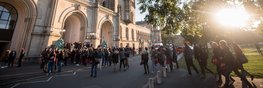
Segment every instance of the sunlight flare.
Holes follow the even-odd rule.
[[[237,27],[245,27],[250,17],[248,13],[243,9],[233,8],[224,8],[226,9],[222,9],[217,12],[213,15],[215,15],[216,22],[217,21],[221,24],[226,26]]]

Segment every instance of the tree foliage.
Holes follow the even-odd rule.
[[[219,31],[221,27],[215,24],[213,19],[211,19],[211,15],[215,11],[220,9],[220,8],[229,6],[234,3],[239,3],[243,4],[247,11],[248,10],[255,15],[253,15],[254,18],[250,21],[256,21],[254,20],[262,19],[263,13],[262,15],[263,5],[263,0],[244,0],[246,1],[232,0],[139,0],[139,4],[141,4],[142,5],[138,8],[142,11],[140,12],[144,12],[148,11],[148,13],[145,18],[145,20],[149,23],[154,25],[155,26],[159,26],[163,32],[163,33],[168,34],[175,34],[179,32],[180,30],[182,37],[183,37],[187,40],[191,41],[192,42],[205,42],[213,40],[222,39],[224,35]],[[263,26],[259,26],[259,28],[262,27],[263,29]],[[170,38],[165,38],[168,39]]]

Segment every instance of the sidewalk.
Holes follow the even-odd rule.
[[[207,79],[200,79],[200,76],[194,73],[196,72],[192,71],[192,76],[189,76],[187,71],[184,69],[174,69],[173,72],[167,73],[167,77],[166,78],[162,78],[162,83],[158,85],[159,84],[154,85],[154,88],[217,88],[216,84],[215,79],[212,75],[209,75],[205,78]]]
[[[196,72],[192,71],[194,74],[191,76],[189,76],[187,70],[183,69],[176,69],[172,71],[174,72],[167,73],[167,77],[166,78],[162,78],[162,83],[158,85],[159,84],[155,84],[154,87],[155,88],[217,88],[217,86],[215,80],[216,80],[214,76],[210,74],[209,73],[206,79],[200,79],[200,76],[194,73]],[[253,82],[257,87],[258,88],[263,88],[263,79],[257,79],[257,78],[253,80]],[[238,77],[234,77],[235,81],[234,84],[235,88],[242,88],[242,84],[239,78]],[[250,82],[250,77],[249,80]]]

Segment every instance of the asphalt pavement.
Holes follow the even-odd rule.
[[[139,65],[140,61],[140,56],[129,57],[129,64],[130,66],[128,70],[124,70],[113,72],[113,67],[104,67],[100,70],[99,70],[96,78],[90,77],[90,66],[85,66],[79,65],[81,66],[71,65],[62,67],[62,72],[58,73],[55,73],[51,76],[47,76],[47,74],[42,72],[38,64],[26,64],[19,68],[14,67],[10,68],[6,68],[0,69],[0,88],[143,88],[148,84],[148,79],[153,77],[157,74],[151,74],[145,75],[144,72],[143,66]],[[154,88],[217,88],[215,81],[216,80],[214,76],[210,74],[205,79],[201,79],[200,75],[194,73],[192,76],[188,76],[186,69],[175,69],[171,72],[167,72],[167,77],[163,78],[161,84],[154,83]],[[262,83],[258,83],[258,88],[262,88]],[[149,63],[150,69],[151,71],[151,63]],[[238,80],[234,83],[240,83]],[[239,88],[240,86],[235,87]],[[117,67],[119,67],[119,63],[118,65]],[[263,82],[262,81],[257,82]]]

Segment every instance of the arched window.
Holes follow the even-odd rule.
[[[0,29],[9,30],[7,29],[13,30],[15,29],[15,25],[18,17],[17,11],[14,7],[9,4],[5,3],[0,3]]]

